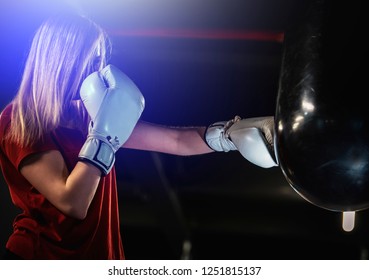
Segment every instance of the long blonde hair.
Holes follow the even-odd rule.
[[[79,91],[82,81],[91,73],[103,68],[111,54],[111,43],[105,31],[95,23],[87,18],[77,15],[60,15],[48,19],[40,26],[35,35],[27,58],[20,86],[16,96],[12,102],[12,117],[9,135],[10,139],[22,146],[31,145],[45,134],[53,130],[60,125],[63,120],[78,120],[80,124],[88,119],[86,111],[82,103],[79,99]]]

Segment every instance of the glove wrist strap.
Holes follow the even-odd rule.
[[[113,147],[110,143],[99,138],[94,138],[96,137],[89,136],[80,151],[79,156],[80,161],[87,161],[91,163],[97,167],[101,170],[104,176],[108,174],[111,170],[114,164],[115,160],[115,155]]]
[[[235,146],[231,140],[230,140],[228,131],[230,127],[241,119],[239,116],[235,116],[232,120],[225,122],[226,121],[221,122],[217,122],[207,127],[206,131],[205,132],[205,141],[208,146],[215,151],[223,152],[227,152],[233,150],[237,150],[236,146]]]

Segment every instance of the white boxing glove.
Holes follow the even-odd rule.
[[[109,173],[115,161],[115,153],[126,141],[131,134],[144,109],[145,101],[140,91],[131,79],[113,65],[108,65],[99,72],[95,72],[89,75],[83,82],[81,86],[80,93],[81,98],[91,118],[88,137],[79,154],[79,159],[89,161],[101,169],[104,175]]]
[[[266,117],[261,117],[242,119],[237,116],[234,119],[227,122],[218,122],[211,125],[207,128],[205,135],[205,139],[210,148],[216,151],[225,152],[233,150],[238,150],[244,158],[254,164],[264,168],[269,168],[278,165],[274,152],[274,117],[270,116]]]

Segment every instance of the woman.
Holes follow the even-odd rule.
[[[117,186],[114,165],[106,175],[93,163],[80,159],[79,154],[87,139],[91,119],[79,95],[82,83],[90,74],[105,69],[112,49],[107,35],[98,25],[84,17],[73,15],[52,17],[44,22],[35,34],[26,63],[19,91],[13,100],[2,112],[0,122],[0,161],[4,177],[8,185],[13,203],[23,211],[14,221],[13,231],[6,245],[6,253],[4,258],[37,259],[125,259],[120,235],[118,209]],[[206,127],[180,128],[168,128],[139,121],[122,147],[155,151],[179,155],[192,155],[212,152],[215,148],[210,148],[204,139]]]

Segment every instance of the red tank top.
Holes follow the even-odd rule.
[[[81,132],[67,128],[60,127],[48,135],[31,147],[22,148],[15,144],[4,140],[11,121],[11,108],[9,104],[1,114],[0,123],[0,163],[4,178],[8,185],[12,202],[23,211],[14,219],[14,230],[7,243],[7,249],[25,259],[124,259],[124,255],[120,232],[116,176],[114,167],[109,174],[101,179],[96,193],[88,211],[87,217],[82,221],[65,215],[56,208],[25,179],[19,171],[19,166],[23,159],[32,154],[52,150],[60,151],[70,172],[78,161],[78,154],[85,140]]]

